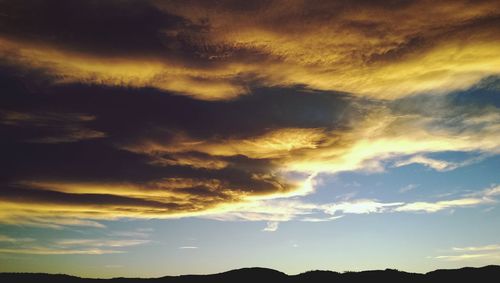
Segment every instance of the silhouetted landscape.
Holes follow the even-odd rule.
[[[60,274],[30,273],[0,273],[0,282],[19,282],[23,283],[34,282],[51,282],[56,283],[63,282],[68,283],[99,282],[155,282],[174,283],[203,282],[279,282],[451,282],[457,280],[468,282],[478,281],[483,282],[495,282],[500,276],[500,266],[491,265],[479,268],[473,268],[467,267],[459,269],[441,270],[432,271],[424,274],[416,273],[410,273],[393,269],[364,271],[358,272],[347,272],[341,273],[337,272],[316,270],[294,275],[289,275],[272,269],[260,268],[245,268],[216,274],[204,275],[192,275],[168,276],[157,278],[127,278],[95,279],[83,278]]]

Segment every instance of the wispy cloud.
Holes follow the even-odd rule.
[[[97,221],[91,220],[86,217],[80,217],[76,218],[60,216],[48,215],[44,218],[41,213],[33,213],[24,211],[24,212],[12,214],[7,217],[2,219],[2,215],[0,212],[0,222],[6,224],[19,225],[23,225],[35,227],[47,228],[59,230],[64,229],[67,227],[84,227],[101,228],[105,228],[105,225]],[[9,214],[9,212],[5,210],[4,214]]]
[[[459,247],[453,247],[452,250],[458,252],[468,252],[487,251],[500,251],[500,244],[494,244],[490,245],[479,246]]]
[[[21,243],[32,242],[36,240],[33,238],[19,237],[21,238],[16,237],[12,237],[0,234],[0,244],[1,242],[14,243]]]
[[[267,222],[266,227],[261,231],[269,232],[273,232],[277,231],[279,226],[279,222],[273,221],[275,222]]]
[[[112,231],[108,233],[108,236],[113,237],[126,238],[141,239],[145,239],[149,238],[154,229],[150,228],[138,228],[138,229],[127,231]]]
[[[434,159],[421,155],[417,155],[408,159],[399,161],[394,164],[395,167],[400,167],[412,164],[420,164],[436,170],[439,171],[446,171],[453,170],[459,167],[459,164],[442,160]]]
[[[434,257],[439,260],[452,261],[460,261],[483,260],[496,260],[500,259],[500,244],[492,244],[490,245],[479,246],[457,247],[453,247],[450,251],[456,254],[442,255]]]
[[[198,247],[196,246],[180,246],[179,249],[188,249],[186,250],[194,249],[198,249]]]
[[[150,240],[138,239],[123,239],[119,240],[97,239],[62,239],[64,240],[59,240],[55,242],[56,245],[65,247],[70,246],[76,246],[99,247],[110,247],[114,248],[119,247],[126,247],[140,245],[145,244],[150,242]]]
[[[71,254],[94,255],[121,253],[126,253],[127,251],[119,248],[125,248],[134,246],[147,244],[151,241],[146,239],[117,238],[113,239],[107,238],[75,239],[55,239],[48,242],[33,238],[23,238],[15,239],[11,237],[0,235],[0,244],[4,243],[0,248],[0,253],[21,254],[50,255],[67,255]]]
[[[73,255],[77,254],[82,255],[97,255],[108,254],[125,253],[125,251],[115,250],[100,249],[96,248],[72,249],[63,249],[46,247],[36,246],[25,248],[0,248],[0,253],[22,254],[43,255]]]
[[[434,213],[445,210],[475,207],[483,205],[496,205],[499,201],[494,197],[500,194],[499,186],[494,185],[489,188],[473,193],[463,194],[453,199],[434,201],[423,201],[409,202],[405,201],[393,202],[385,202],[374,199],[351,199],[347,201],[320,204],[304,202],[296,199],[294,200],[285,199],[259,200],[238,205],[226,207],[226,211],[218,211],[217,213],[204,215],[203,217],[213,219],[227,221],[268,221],[264,231],[274,231],[278,228],[278,223],[283,221],[296,220],[306,222],[321,222],[332,221],[351,214],[392,213],[403,212],[410,213],[417,212]]]
[[[484,190],[478,192],[466,194],[466,196],[473,197],[482,197],[489,198],[493,197],[500,196],[500,185],[493,185],[488,188]]]
[[[500,259],[500,253],[485,253],[481,254],[469,254],[453,255],[449,255],[437,256],[434,258],[447,261],[465,261],[479,259],[485,259],[489,260]]]
[[[95,130],[85,127],[85,124],[93,121],[97,118],[91,115],[79,113],[62,113],[54,112],[34,113],[0,110],[0,123],[12,127],[29,127],[36,128],[39,134],[25,140],[27,142],[53,144],[74,142],[91,139],[102,138],[107,135],[103,132]]]
[[[339,216],[321,217],[305,217],[300,219],[300,221],[307,222],[326,222],[342,218],[345,215],[337,215]]]
[[[473,207],[481,205],[492,204],[498,203],[498,199],[492,198],[495,196],[500,195],[500,186],[494,186],[475,193],[462,195],[462,196],[456,199],[447,200],[432,202],[423,202],[425,201],[407,203],[394,209],[395,211],[404,212],[424,212],[431,213],[436,212],[447,209],[462,207]]]
[[[429,212],[427,213],[437,212],[446,209],[454,208],[459,207],[471,207],[483,204],[490,204],[494,201],[491,200],[478,198],[462,198],[458,199],[444,201],[430,202],[418,202],[408,203],[401,206],[395,209],[395,211],[404,212]]]
[[[411,157],[407,159],[400,160],[394,163],[393,167],[399,167],[406,166],[412,164],[420,164],[427,167],[434,169],[434,170],[443,172],[448,171],[454,170],[461,167],[468,166],[475,163],[479,162],[483,160],[490,155],[484,154],[477,157],[470,158],[460,162],[454,162],[443,160],[436,159],[427,157],[419,154]]]
[[[413,190],[419,187],[421,185],[417,184],[409,184],[405,186],[401,188],[400,188],[398,192],[401,193],[405,193]]]

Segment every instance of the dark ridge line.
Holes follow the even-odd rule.
[[[91,282],[164,282],[168,283],[180,282],[184,283],[191,282],[243,282],[260,280],[267,282],[366,282],[367,280],[389,282],[441,282],[444,280],[475,280],[480,279],[485,282],[500,278],[500,266],[496,265],[488,265],[481,267],[465,267],[457,269],[439,269],[425,273],[412,273],[393,269],[360,271],[358,272],[347,271],[342,273],[334,271],[322,270],[313,270],[293,275],[289,275],[277,270],[259,267],[243,268],[219,273],[203,275],[190,275],[168,276],[153,278],[131,278],[117,277],[108,279],[90,278],[85,278],[63,274],[8,272],[0,273],[0,282],[33,282],[40,283],[49,282],[53,283],[72,282],[78,283]]]

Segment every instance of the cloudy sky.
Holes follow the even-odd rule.
[[[500,264],[500,3],[496,1],[418,1],[414,0],[388,1],[256,1],[0,0],[0,271],[65,273],[93,277],[128,276],[155,276],[194,273],[211,273],[252,266],[270,267],[292,274],[312,269],[351,270],[390,268],[421,272],[442,268]]]

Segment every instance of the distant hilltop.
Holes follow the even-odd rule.
[[[126,283],[151,283],[155,282],[170,283],[224,283],[253,282],[257,283],[302,282],[312,283],[317,282],[368,282],[372,283],[379,282],[465,282],[496,282],[500,276],[500,266],[491,265],[479,268],[473,268],[467,267],[459,269],[441,270],[432,271],[425,274],[404,272],[392,269],[355,272],[346,272],[342,273],[330,271],[310,271],[296,275],[289,275],[272,269],[262,268],[244,268],[216,274],[206,275],[192,275],[168,276],[157,278],[127,278],[95,279],[83,278],[60,274],[28,273],[0,273],[0,282],[13,283],[98,283],[111,283],[115,282]]]

